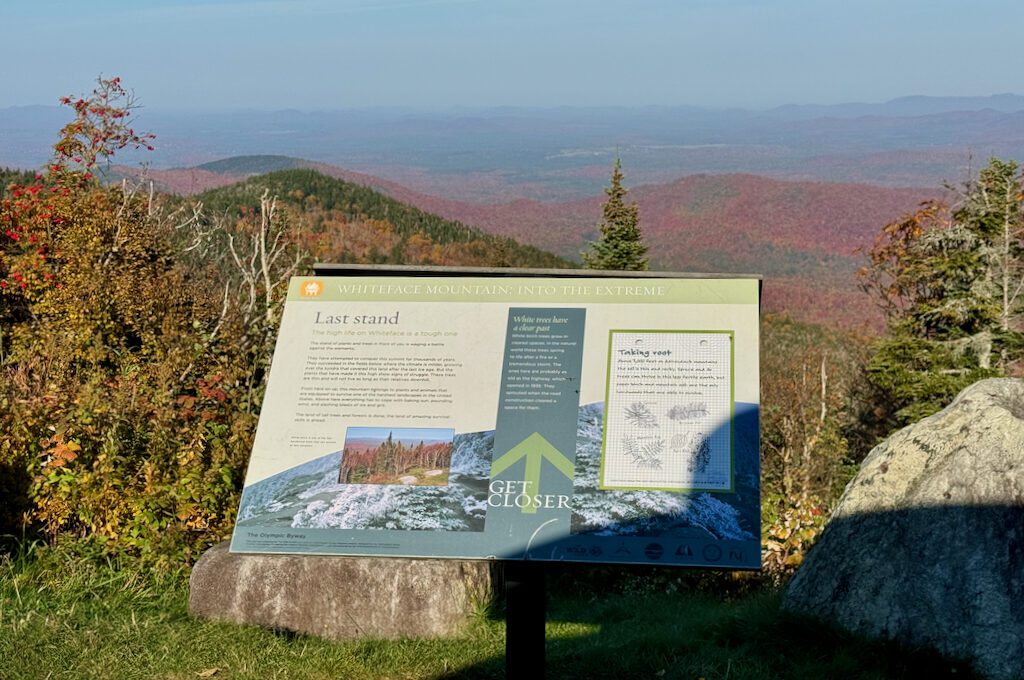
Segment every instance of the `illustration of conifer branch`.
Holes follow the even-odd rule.
[[[688,404],[674,406],[668,411],[667,416],[670,420],[680,421],[695,420],[707,416],[708,412],[707,405],[702,402],[693,402]]]
[[[645,403],[641,402],[634,402],[633,404],[625,408],[625,418],[627,422],[637,427],[648,429],[652,429],[658,427],[657,419]]]
[[[693,432],[683,432],[673,435],[670,445],[671,450],[677,454],[692,455],[693,449],[692,442],[693,436]]]
[[[654,439],[646,441],[638,441],[632,437],[626,437],[623,442],[624,449],[631,458],[633,463],[641,468],[660,470],[662,466],[661,455],[664,450],[664,441],[659,439]]]
[[[711,459],[711,452],[708,440],[703,435],[703,433],[699,433],[696,438],[699,443],[688,463],[688,471],[692,473],[702,473],[706,471]]]

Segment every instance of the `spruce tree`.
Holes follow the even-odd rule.
[[[590,242],[588,251],[582,254],[584,265],[590,269],[639,271],[648,269],[647,247],[644,243],[639,224],[639,211],[636,203],[626,204],[625,199],[627,191],[622,185],[623,176],[620,159],[616,158],[611,179],[611,185],[605,189],[608,199],[603,206],[603,216],[600,225],[600,239]]]

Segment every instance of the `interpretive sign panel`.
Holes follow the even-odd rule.
[[[707,566],[733,569],[759,567],[758,410],[759,279],[638,276],[619,277],[453,276],[385,275],[296,278],[292,279],[232,543],[233,552],[252,552],[558,560]]]

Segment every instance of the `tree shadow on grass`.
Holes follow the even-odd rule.
[[[553,678],[674,678],[697,680],[857,678],[861,679],[980,678],[970,662],[943,656],[931,646],[978,651],[988,668],[1009,678],[1019,673],[1021,612],[1014,603],[1019,601],[1024,553],[1024,507],[1013,505],[947,505],[843,516],[834,519],[808,557],[798,578],[805,580],[791,600],[800,611],[814,612],[815,620],[781,610],[782,591],[765,587],[742,588],[726,573],[713,574],[677,568],[544,563],[549,599],[547,629],[547,675]],[[455,678],[504,678],[504,658],[496,658],[447,676]],[[847,631],[879,631],[896,642],[871,639]]]
[[[781,591],[763,588],[732,595],[686,590],[694,582],[693,571],[680,576],[680,570],[635,567],[615,585],[650,583],[649,592],[601,592],[599,588],[569,587],[569,595],[556,589],[600,575],[600,571],[577,565],[549,565],[546,676],[550,678],[677,678],[681,680],[854,679],[866,680],[936,678],[977,679],[968,662],[949,659],[932,650],[863,638],[811,619],[781,611]],[[505,658],[499,657],[439,677],[463,680],[505,677]]]

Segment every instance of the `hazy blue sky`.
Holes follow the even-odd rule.
[[[527,106],[676,104],[766,106],[781,104],[884,100],[908,94],[979,95],[1024,90],[1024,63],[1020,41],[1024,0],[448,0],[32,0],[4,0],[0,5],[0,62],[3,66],[0,106],[54,103],[58,96],[88,90],[98,74],[122,76],[145,106],[155,108],[288,108],[311,109],[384,106],[521,105]]]

